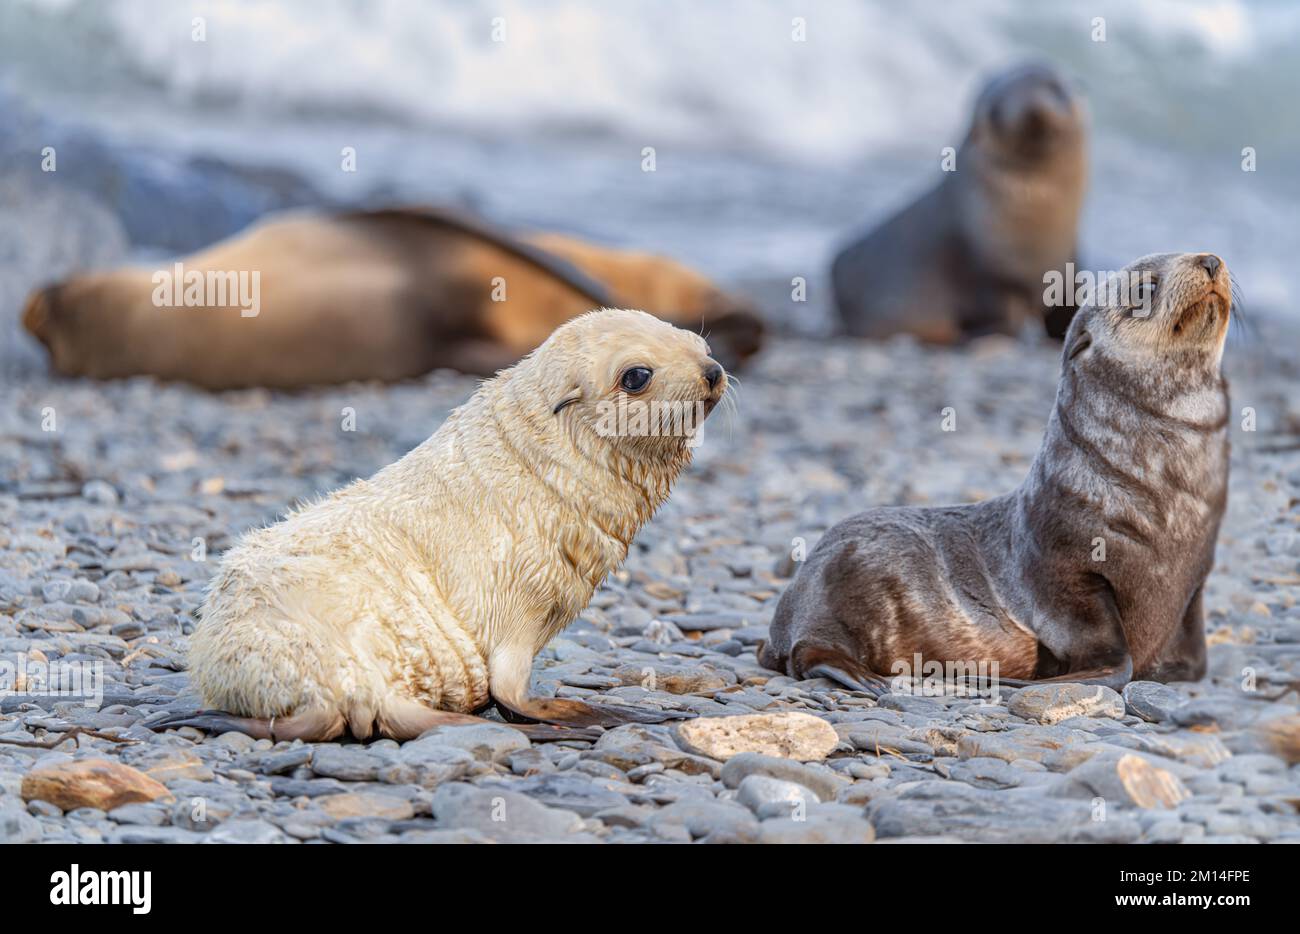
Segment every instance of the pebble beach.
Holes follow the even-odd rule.
[[[733,412],[719,409],[672,497],[582,615],[535,660],[534,687],[539,693],[695,713],[695,719],[615,728],[592,740],[534,743],[505,724],[436,729],[411,742],[274,743],[233,733],[149,729],[151,720],[201,708],[186,671],[186,646],[219,556],[247,529],[272,521],[295,503],[370,474],[424,440],[475,387],[474,379],[443,371],[397,386],[359,385],[289,394],[254,391],[213,394],[143,379],[102,384],[32,375],[0,385],[0,678],[0,842],[333,843],[382,842],[1300,842],[1300,400],[1295,327],[1263,319],[1226,354],[1234,414],[1229,505],[1206,595],[1210,674],[1198,684],[1132,683],[1122,694],[1075,685],[1038,686],[987,697],[932,693],[902,684],[877,700],[822,680],[798,681],[758,666],[754,650],[801,555],[833,522],[873,504],[946,504],[994,496],[1018,484],[1038,446],[1055,393],[1060,347],[1036,340],[985,339],[959,350],[778,336],[741,376]],[[49,677],[63,666],[96,673],[92,699],[50,690]]]

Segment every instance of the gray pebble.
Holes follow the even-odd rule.
[[[90,480],[84,484],[81,490],[81,497],[90,502],[106,506],[114,506],[119,503],[119,495],[112,485],[102,480]]]
[[[265,821],[259,820],[234,820],[222,824],[207,835],[203,842],[215,844],[221,843],[232,844],[261,844],[286,842],[286,838],[279,828]]]
[[[106,836],[106,842],[125,844],[177,844],[202,842],[206,835],[178,827],[130,826],[121,827]]]
[[[507,784],[495,782],[485,783],[478,787],[488,790],[498,789],[523,794],[549,807],[570,811],[584,817],[589,817],[601,811],[621,807],[627,803],[627,798],[610,788],[611,784],[580,775],[552,773],[527,777]]]
[[[1185,697],[1175,689],[1157,682],[1143,681],[1133,681],[1123,688],[1123,698],[1128,712],[1150,722],[1165,722],[1170,720],[1174,711],[1186,702]]]
[[[812,792],[802,785],[762,775],[749,775],[742,780],[736,796],[738,802],[751,810],[761,819],[768,817],[789,817],[794,813],[803,813],[810,804],[820,803],[820,799]]]
[[[345,781],[373,781],[377,780],[379,770],[391,763],[393,755],[374,751],[361,746],[346,746],[321,744],[314,746],[310,767],[315,774]]]
[[[448,783],[435,790],[431,802],[431,810],[439,829],[468,830],[477,831],[494,840],[513,842],[526,842],[537,839],[560,838],[579,831],[582,819],[574,812],[547,807],[525,795],[506,790],[477,788],[463,783]]]
[[[63,816],[63,812],[58,806],[46,801],[37,799],[27,802],[27,809],[28,813],[35,817],[46,817],[57,818]]]
[[[37,819],[18,806],[12,804],[0,805],[0,843],[13,843],[20,844],[38,842],[42,837],[41,826]]]
[[[108,818],[121,825],[150,826],[160,826],[167,822],[169,816],[165,807],[155,804],[147,804],[135,803],[121,806],[108,812]]]
[[[791,760],[749,752],[745,752],[732,757],[722,766],[720,778],[727,788],[737,789],[748,776],[758,775],[795,783],[809,790],[820,800],[833,800],[845,781],[827,769],[800,763]]]
[[[691,839],[700,840],[707,843],[724,843],[755,842],[758,838],[758,821],[750,811],[739,804],[722,801],[682,800],[669,805],[655,813],[649,822],[650,827],[661,828],[668,824],[685,828]]]
[[[480,761],[491,762],[503,761],[512,753],[526,749],[530,746],[529,740],[520,731],[508,726],[485,723],[481,725],[461,726],[436,728],[423,734],[414,742],[427,742],[434,745],[449,746],[465,750]]]
[[[880,837],[949,835],[973,842],[1004,843],[1048,843],[1065,841],[1073,828],[1091,823],[1091,807],[1083,801],[1069,801],[981,789],[957,782],[927,781],[905,788],[897,797],[874,800],[867,805],[866,815]]]
[[[1259,713],[1257,702],[1248,699],[1234,700],[1220,698],[1201,698],[1190,701],[1174,710],[1171,715],[1172,721],[1181,726],[1217,726],[1223,729],[1237,729],[1250,725],[1257,717]]]

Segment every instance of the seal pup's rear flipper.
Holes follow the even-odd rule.
[[[521,719],[565,726],[611,728],[634,723],[656,723],[694,717],[694,711],[664,710],[623,705],[603,705],[575,699],[538,696],[531,691],[531,668],[534,651],[529,646],[504,642],[493,650],[489,660],[489,681],[491,698],[506,719]]]
[[[449,726],[493,724],[510,726],[534,741],[591,740],[598,738],[601,731],[536,723],[502,723],[477,716],[434,709],[410,699],[401,697],[390,697],[380,709],[377,722],[378,732],[383,736],[401,741],[413,740],[431,729]]]
[[[524,717],[530,720],[570,727],[601,727],[610,728],[635,723],[659,723],[671,720],[693,718],[695,714],[689,711],[647,709],[631,706],[599,705],[573,699],[528,697],[508,701],[495,695],[494,700],[504,716]]]
[[[309,711],[283,718],[258,718],[237,716],[221,710],[203,710],[188,714],[172,714],[143,725],[155,733],[162,730],[190,727],[211,733],[240,732],[257,739],[269,739],[273,741],[300,739],[307,741],[329,741],[343,734],[346,728],[346,722],[341,714],[322,711]]]

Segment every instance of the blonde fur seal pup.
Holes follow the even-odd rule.
[[[1200,679],[1207,667],[1201,590],[1213,564],[1218,529],[1226,505],[1228,469],[1228,400],[1220,363],[1233,304],[1229,270],[1214,254],[1158,254],[1139,259],[1108,281],[1075,317],[1067,334],[1056,402],[1040,449],[1020,487],[1007,494],[974,504],[929,508],[875,507],[829,529],[778,603],[768,641],[757,651],[760,664],[800,678],[826,676],[858,690],[880,693],[890,675],[918,674],[916,659],[957,673],[988,672],[1003,685],[1017,686],[1029,679],[1096,683],[1119,689],[1132,678],[1162,681]]]
[[[205,702],[219,711],[169,719],[153,728],[190,725],[280,739],[328,740],[343,734],[409,739],[436,725],[467,721],[490,701],[523,718],[580,726],[669,719],[673,714],[530,695],[533,657],[584,608],[602,579],[625,559],[633,536],[667,498],[675,477],[691,460],[691,425],[661,420],[664,430],[635,430],[608,418],[614,409],[709,414],[729,385],[703,338],[639,311],[602,309],[564,324],[521,363],[488,381],[431,436],[399,461],[268,527],[250,532],[224,556],[190,645],[190,671]]]
[[[708,334],[723,366],[735,367],[759,349],[764,324],[752,308],[679,263],[652,254],[613,250],[554,234],[515,235],[469,214],[434,208],[395,208],[326,214],[294,213],[271,217],[243,233],[173,263],[82,273],[30,295],[23,316],[24,327],[47,347],[53,369],[66,375],[108,379],[146,374],[217,390],[258,386],[285,389],[362,380],[402,380],[442,367],[487,376],[518,361],[564,322],[594,307],[637,307],[687,329]],[[189,305],[173,307],[178,296]]]

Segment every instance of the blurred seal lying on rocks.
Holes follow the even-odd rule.
[[[684,409],[703,419],[723,396],[729,381],[702,337],[639,311],[601,310],[566,323],[517,365],[488,381],[428,439],[397,462],[266,528],[249,532],[222,560],[191,641],[190,666],[195,684],[214,712],[175,717],[154,725],[242,731],[261,738],[327,740],[343,734],[409,739],[436,725],[463,722],[491,701],[518,717],[580,727],[661,721],[681,714],[529,695],[534,656],[585,607],[601,580],[625,559],[632,537],[668,497],[673,480],[690,461],[692,432],[658,415]],[[611,410],[651,412],[638,432],[635,420],[610,421]]]
[[[751,307],[677,262],[650,254],[611,250],[553,234],[519,238],[473,217],[442,209],[388,209],[323,215],[298,214],[276,217],[241,235],[170,264],[81,274],[29,296],[23,325],[47,346],[54,369],[66,375],[105,378],[151,375],[216,390],[256,386],[286,388],[364,380],[398,380],[443,367],[486,376],[517,361],[564,322],[593,307],[641,307],[679,326],[708,334],[725,366],[735,367],[759,349],[764,325]]]
[[[978,98],[967,137],[956,156],[955,171],[946,172],[939,185],[842,250],[832,262],[832,282],[840,324],[847,334],[878,339],[908,333],[928,342],[948,343],[984,333],[1014,333],[1028,320],[1045,320],[1049,333],[1061,338],[1074,311],[1073,306],[1045,307],[1043,276],[1053,270],[1066,277],[1068,264],[1075,262],[1078,220],[1087,181],[1086,122],[1083,104],[1058,73],[1043,65],[1026,65],[994,77]]]
[[[890,674],[920,674],[914,660],[973,666],[987,662],[1004,685],[1027,679],[1096,683],[1118,688],[1131,679],[1166,681],[1202,678],[1207,664],[1201,589],[1210,570],[1228,489],[1228,401],[1220,363],[1233,302],[1228,268],[1212,254],[1160,254],[1141,258],[1105,283],[1074,319],[1067,336],[1056,403],[1041,448],[1018,490],[977,504],[935,508],[877,507],[841,522],[827,532],[778,603],[768,641],[758,650],[759,663],[799,678],[825,676],[860,690],[879,692]]]

